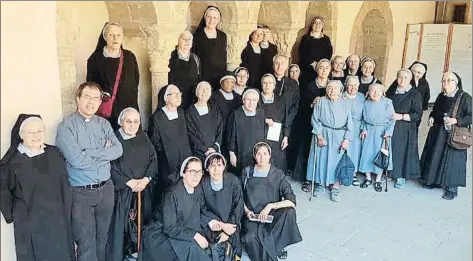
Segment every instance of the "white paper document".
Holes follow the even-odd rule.
[[[281,123],[273,122],[273,125],[269,127],[267,135],[267,140],[278,141],[279,141],[280,134],[282,126],[282,124]]]

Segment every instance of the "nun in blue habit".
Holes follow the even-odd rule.
[[[360,136],[361,128],[361,122],[364,100],[365,102],[365,97],[362,93],[358,92],[358,88],[360,83],[358,76],[348,76],[346,79],[346,91],[342,95],[343,98],[347,103],[350,108],[353,122],[353,138],[351,142],[347,152],[355,167],[355,170],[352,185],[358,186],[361,184],[357,178],[356,174],[358,171],[361,149],[361,140]]]
[[[369,94],[368,98],[364,103],[362,115],[362,131],[361,136],[362,140],[361,155],[358,170],[366,175],[365,181],[361,184],[361,188],[366,188],[372,184],[371,174],[375,174],[376,176],[374,187],[377,192],[382,192],[381,179],[383,169],[376,166],[373,162],[379,152],[384,146],[384,139],[386,138],[388,142],[388,157],[389,159],[388,170],[393,170],[391,139],[396,121],[392,119],[392,115],[395,113],[393,105],[391,100],[383,96],[384,90],[384,86],[376,83],[369,86],[368,94]]]
[[[330,193],[330,197],[332,201],[338,202],[340,198],[339,191],[340,184],[335,175],[335,169],[343,154],[343,150],[348,150],[353,134],[353,122],[351,113],[351,109],[347,102],[341,98],[341,91],[344,85],[339,81],[330,81],[326,88],[327,94],[318,101],[314,108],[311,121],[313,132],[307,170],[307,180],[311,181],[315,178],[316,188],[315,186],[314,197],[320,197],[325,191],[325,187],[333,185]]]

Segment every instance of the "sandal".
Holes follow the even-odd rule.
[[[352,185],[355,186],[360,186],[360,182],[356,176],[353,177]]]
[[[311,192],[311,183],[307,181],[305,182],[303,182],[302,187],[302,191],[306,192],[307,193]]]
[[[287,259],[287,251],[283,249],[284,250],[280,250],[282,251],[277,255],[278,259],[284,260]]]
[[[382,191],[382,187],[381,182],[376,182],[375,181],[374,186],[376,192],[380,192]]]
[[[366,188],[370,186],[372,184],[372,180],[365,179],[363,183],[362,183],[360,187],[362,188]]]

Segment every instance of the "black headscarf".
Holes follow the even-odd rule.
[[[423,76],[422,75],[421,79],[426,79],[427,69],[427,64],[421,62],[415,61],[409,68],[409,70],[413,71],[412,70],[412,69],[415,64],[419,64],[423,66],[425,68],[425,72]]]
[[[458,74],[455,72],[451,72],[457,77],[458,81],[457,87],[461,90],[463,90],[462,87],[462,81]]]
[[[103,27],[100,33],[99,37],[94,53],[98,51],[102,51],[105,46],[107,45],[106,40],[105,40],[103,35],[103,31],[109,22],[106,22]],[[122,49],[123,49],[123,44],[119,47]]]
[[[197,27],[195,32],[197,33],[198,32],[203,31],[206,25],[205,18],[205,14],[210,8],[214,8],[219,12],[220,18],[220,22],[222,18],[222,16],[221,12],[218,8],[218,7],[211,5],[209,5],[204,12],[203,16],[198,26]]]
[[[3,157],[0,162],[0,166],[6,165],[10,160],[13,155],[15,154],[19,144],[22,142],[19,132],[21,124],[27,119],[31,117],[36,117],[41,118],[41,116],[40,115],[28,114],[20,114],[18,117],[16,122],[13,127],[11,131],[11,139],[10,146],[8,150]]]

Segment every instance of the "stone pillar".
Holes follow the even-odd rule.
[[[465,23],[470,24],[472,24],[472,3],[470,2],[468,2],[467,5],[465,17]]]
[[[273,39],[274,43],[278,46],[278,52],[288,57],[291,57],[291,50],[297,39],[297,35],[300,28],[288,27],[284,28],[274,28],[273,31]]]
[[[232,28],[233,30],[224,31],[227,33],[227,71],[232,71],[239,67],[241,62],[241,53],[246,46],[250,33],[256,28],[256,24],[239,24],[238,28]]]

